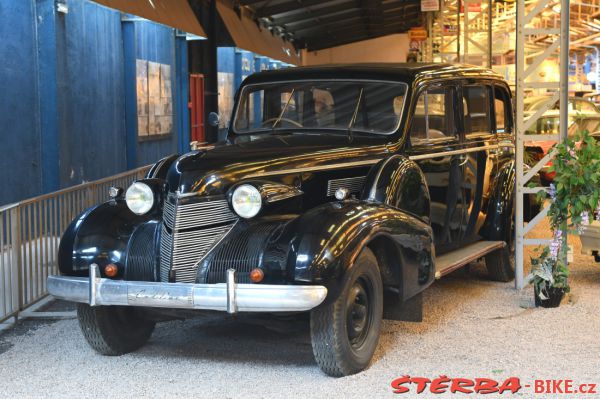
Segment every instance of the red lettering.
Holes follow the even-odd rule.
[[[574,393],[573,388],[573,381],[571,380],[565,380],[564,383],[564,389],[565,393],[570,394]]]
[[[520,381],[518,377],[510,377],[499,387],[498,392],[500,394],[504,393],[504,391],[509,391],[513,394],[517,393],[521,388]]]
[[[587,384],[588,389],[587,393],[594,394],[596,394],[597,393],[596,388],[596,384]]]
[[[402,385],[409,383],[410,383],[410,378],[409,374],[404,376],[396,379],[392,381],[391,385],[394,390],[393,392],[397,394],[409,392],[409,388],[408,388]]]
[[[452,380],[452,385],[451,383],[450,391],[451,393],[455,393],[459,392],[468,394],[473,393],[473,390],[467,388],[473,387],[475,383],[471,380],[462,378],[457,378]]]
[[[448,388],[448,382],[450,382],[450,379],[446,376],[439,376],[441,377],[435,379],[431,382],[430,391],[431,393],[438,394],[445,393]]]
[[[498,392],[498,383],[494,380],[487,378],[476,378],[475,383],[474,392],[478,394],[490,394]]]
[[[534,385],[534,392],[537,393],[544,393],[545,391],[545,382],[542,380],[535,380]]]
[[[564,393],[561,387],[561,385],[563,382],[563,380],[552,380],[552,393]]]
[[[422,377],[413,377],[411,381],[412,383],[417,384],[417,393],[419,394],[423,392],[431,381],[430,379]]]

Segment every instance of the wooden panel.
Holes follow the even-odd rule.
[[[217,4],[217,9],[237,47],[292,64],[297,65],[301,65],[301,57],[296,55],[296,51],[292,45],[273,35],[266,29],[259,29],[255,22],[243,13],[241,19],[233,10],[231,6],[218,1]]]
[[[202,27],[196,18],[187,0],[162,0],[142,1],[120,0],[96,0],[96,2],[123,12],[132,14],[166,25],[177,28],[177,29],[203,37],[207,36]]]

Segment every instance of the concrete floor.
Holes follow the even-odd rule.
[[[435,283],[425,294],[425,320],[421,323],[385,321],[379,347],[371,368],[357,375],[336,379],[325,376],[313,361],[307,323],[299,320],[284,331],[234,320],[226,316],[160,324],[148,344],[137,352],[119,357],[102,357],[91,350],[82,337],[76,319],[56,320],[23,320],[17,327],[0,334],[0,397],[12,398],[47,397],[133,397],[268,398],[273,397],[328,398],[432,397],[426,393],[395,395],[390,386],[391,380],[404,375],[434,379],[440,375],[473,379],[483,377],[503,381],[509,377],[519,377],[522,385],[533,384],[534,379],[573,379],[575,383],[600,383],[600,364],[599,315],[600,265],[588,257],[576,255],[571,281],[573,292],[558,309],[529,309],[533,297],[532,288],[516,293],[512,283],[495,283],[486,280],[484,266],[475,264],[469,271],[461,270]],[[488,397],[596,397],[600,395],[535,395],[532,388],[524,388],[516,395],[484,395]],[[447,394],[434,397],[474,397],[479,395]]]

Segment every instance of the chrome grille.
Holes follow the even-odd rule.
[[[327,196],[334,196],[336,191],[340,188],[344,188],[348,189],[350,193],[359,193],[362,189],[366,180],[366,176],[360,176],[358,177],[354,177],[338,179],[333,179],[328,181],[327,190]]]
[[[200,202],[174,203],[176,198],[168,198],[163,207],[163,225],[161,233],[161,258],[160,277],[163,282],[169,281],[170,270],[175,271],[175,282],[195,283],[198,263],[214,245],[231,230],[238,217],[230,210],[227,200],[223,199],[209,200],[204,199]]]
[[[172,249],[173,242],[172,235],[168,233],[164,225],[161,230],[160,255],[160,280],[163,282],[168,282],[169,278],[170,265],[171,261]]]

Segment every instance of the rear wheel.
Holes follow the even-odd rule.
[[[506,225],[508,226],[505,236],[506,247],[486,255],[485,262],[489,277],[492,281],[507,282],[512,281],[515,276],[514,265],[512,259],[514,259],[515,247],[515,233],[514,208],[511,208],[510,218]]]
[[[366,368],[369,364],[376,349],[380,334],[383,309],[383,288],[379,268],[375,257],[371,250],[365,248],[345,277],[340,295],[332,302],[327,303],[311,311],[311,338],[314,356],[321,369],[328,375],[339,377],[356,373]]]
[[[155,327],[155,323],[141,317],[133,307],[105,306],[92,307],[86,304],[77,304],[77,313],[80,327],[86,340],[91,347],[98,352],[104,355],[115,356],[131,352],[137,350],[147,342],[151,335]]]

